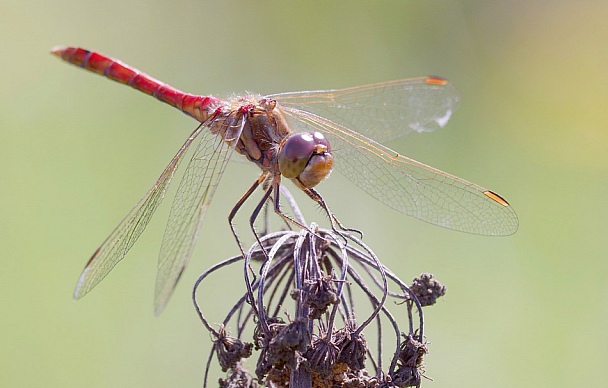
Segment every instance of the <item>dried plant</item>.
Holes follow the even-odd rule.
[[[429,305],[445,293],[445,287],[429,274],[423,274],[408,286],[380,262],[372,250],[352,233],[322,229],[313,224],[308,228],[297,231],[288,230],[264,234],[243,256],[239,255],[218,263],[200,275],[193,289],[193,300],[201,320],[215,343],[207,361],[204,387],[208,384],[211,363],[215,355],[226,377],[219,380],[220,387],[255,387],[262,385],[273,387],[419,387],[424,373],[423,358],[427,351],[423,328],[422,306]],[[217,329],[206,320],[203,309],[209,301],[197,295],[200,286],[209,276],[239,263],[243,266],[246,291],[235,303],[225,303],[228,313]],[[245,368],[245,359],[257,356],[254,375]],[[389,299],[395,300],[394,307],[405,310],[396,316],[386,308]],[[235,332],[234,336],[227,335],[228,326]],[[392,342],[392,350],[383,349]]]

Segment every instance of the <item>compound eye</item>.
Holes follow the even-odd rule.
[[[325,153],[330,151],[329,141],[319,132],[313,132],[311,133],[296,133],[289,137],[282,146],[279,157],[279,167],[281,174],[285,177],[290,179],[298,177],[305,169],[311,157],[315,154]]]

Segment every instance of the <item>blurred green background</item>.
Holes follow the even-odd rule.
[[[365,230],[365,240],[387,264],[407,281],[422,272],[432,272],[448,286],[448,296],[426,312],[426,333],[431,343],[426,367],[431,387],[519,387],[604,386],[608,343],[608,261],[608,200],[608,1],[356,1],[326,2],[82,1],[0,1],[1,86],[0,91],[0,186],[0,385],[4,387],[191,387],[200,386],[210,341],[190,303],[191,285],[198,274],[214,262],[237,252],[225,219],[230,207],[256,177],[255,168],[234,162],[217,192],[195,254],[164,314],[155,319],[152,306],[157,254],[171,198],[167,200],[128,257],[90,295],[76,303],[70,297],[77,278],[88,257],[156,178],[197,123],[143,94],[66,64],[48,54],[53,45],[78,45],[111,55],[185,91],[222,96],[248,91],[263,93],[351,86],[372,82],[430,74],[448,77],[462,93],[462,105],[446,129],[431,134],[411,135],[390,146],[417,159],[497,191],[510,201],[520,217],[520,230],[508,238],[478,237],[450,231],[401,216],[354,188],[338,174],[318,187],[343,223]],[[233,278],[207,296],[218,303],[240,290],[240,269],[235,269]],[[309,205],[308,220],[324,220],[321,212]]]

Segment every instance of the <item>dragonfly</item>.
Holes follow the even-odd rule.
[[[238,240],[232,221],[241,206],[260,187],[264,193],[250,220],[250,226],[265,203],[272,203],[276,213],[288,222],[305,227],[280,210],[279,190],[283,178],[289,180],[325,209],[333,226],[341,226],[315,187],[328,176],[334,168],[374,198],[403,214],[446,228],[479,235],[511,235],[519,228],[516,213],[505,199],[495,192],[402,155],[381,144],[402,137],[411,132],[428,132],[445,126],[459,103],[459,93],[445,78],[433,76],[397,80],[347,88],[262,95],[246,94],[225,99],[182,92],[114,58],[78,47],[54,47],[51,53],[63,60],[143,92],[182,111],[199,122],[152,187],[127,214],[89,259],[77,283],[73,298],[79,299],[93,289],[125,256],[144,230],[165,195],[176,169],[189,148],[195,147],[173,202],[159,253],[154,306],[157,316],[164,309],[190,259],[204,217],[228,162],[235,152],[258,166],[262,172],[233,208],[228,217],[234,236]]]

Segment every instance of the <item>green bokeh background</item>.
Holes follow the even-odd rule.
[[[147,190],[197,123],[178,112],[128,88],[67,65],[47,53],[57,44],[79,45],[117,57],[185,91],[223,96],[244,91],[264,93],[337,87],[429,74],[448,77],[462,93],[462,105],[446,129],[432,134],[412,135],[389,146],[413,157],[497,191],[510,201],[520,217],[520,231],[508,238],[479,237],[449,231],[406,218],[375,201],[336,174],[319,188],[342,222],[366,231],[365,240],[385,262],[407,281],[422,272],[431,272],[448,285],[448,296],[426,312],[426,334],[431,342],[426,374],[436,381],[422,384],[434,387],[605,387],[608,357],[608,259],[608,203],[605,199],[608,182],[608,1],[344,1],[340,2],[68,1],[0,1],[1,69],[0,114],[0,387],[200,387],[210,342],[191,306],[190,291],[195,277],[210,264],[237,252],[226,221],[228,210],[257,174],[254,168],[234,162],[217,192],[195,254],[166,311],[157,319],[152,311],[156,258],[169,206],[169,198],[129,256],[91,294],[77,303],[71,300],[72,288],[87,258],[140,196]],[[239,291],[240,269],[205,295],[219,305]],[[307,205],[308,220],[324,220],[321,212]]]

